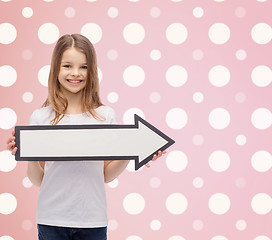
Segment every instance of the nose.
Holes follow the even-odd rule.
[[[80,74],[79,70],[77,68],[73,68],[72,71],[71,75],[74,76],[79,76]]]

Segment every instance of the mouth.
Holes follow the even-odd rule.
[[[66,79],[67,81],[68,82],[72,84],[76,84],[75,85],[82,83],[80,82],[83,82],[83,80],[77,79]]]

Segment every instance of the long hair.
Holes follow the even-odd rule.
[[[96,113],[95,108],[103,105],[100,99],[99,92],[99,83],[97,69],[97,59],[95,50],[91,42],[85,37],[79,34],[67,35],[60,37],[56,44],[52,55],[50,72],[48,82],[48,97],[42,106],[45,107],[51,105],[55,112],[55,118],[51,122],[52,125],[56,125],[64,116],[68,106],[68,101],[63,93],[62,93],[58,77],[60,71],[60,67],[63,54],[66,50],[72,47],[85,54],[87,61],[87,80],[86,85],[83,90],[82,99],[82,105],[84,112],[90,113],[92,116],[98,120],[102,120],[101,116]]]

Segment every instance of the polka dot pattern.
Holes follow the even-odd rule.
[[[6,141],[15,125],[27,125],[31,112],[40,107],[46,98],[51,55],[55,43],[60,36],[67,33],[81,33],[91,40],[97,51],[100,88],[103,103],[114,108],[120,123],[133,124],[135,113],[156,126],[176,141],[163,157],[152,163],[150,169],[143,167],[136,172],[134,168],[134,160],[130,162],[122,175],[105,185],[108,198],[108,238],[131,240],[158,239],[175,240],[225,240],[238,239],[271,240],[271,178],[272,160],[271,144],[272,140],[271,85],[272,80],[271,61],[271,43],[272,39],[271,20],[272,5],[270,0],[237,1],[235,5],[226,0],[194,1],[177,0],[157,1],[129,0],[113,1],[82,0],[80,4],[71,1],[64,4],[57,0],[23,1],[18,4],[10,0],[1,0],[0,44],[1,48],[0,83],[1,106],[0,111],[0,165],[2,226],[1,240],[32,239],[36,234],[35,219],[37,190],[26,176],[25,163],[17,162],[6,148]]]

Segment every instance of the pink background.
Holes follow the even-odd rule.
[[[271,76],[272,0],[254,0],[204,0],[200,1],[142,0],[53,1],[31,0],[17,1],[0,1],[0,38],[1,42],[0,75],[0,135],[1,197],[0,240],[37,240],[37,232],[35,223],[36,205],[39,189],[30,185],[26,176],[26,162],[19,162],[15,167],[9,167],[14,160],[6,152],[6,141],[15,125],[27,125],[31,113],[41,106],[47,95],[47,89],[37,75],[42,67],[49,65],[54,44],[58,37],[67,33],[84,33],[83,26],[88,23],[96,23],[100,27],[102,35],[91,29],[87,29],[97,50],[99,68],[101,72],[101,94],[104,104],[109,105],[115,109],[120,123],[131,123],[132,112],[136,112],[175,140],[175,145],[168,149],[168,153],[148,169],[144,168],[135,173],[131,164],[118,179],[107,186],[109,225],[108,235],[110,240],[148,240],[152,239],[173,240],[272,240],[271,144],[272,140],[271,127]],[[142,69],[140,74],[127,67],[137,65]],[[45,23],[53,23],[57,33],[46,27]],[[137,23],[136,28],[129,28],[131,23]],[[11,77],[15,70],[18,77]],[[171,35],[171,28],[177,26]],[[7,65],[15,69],[10,71]]]

